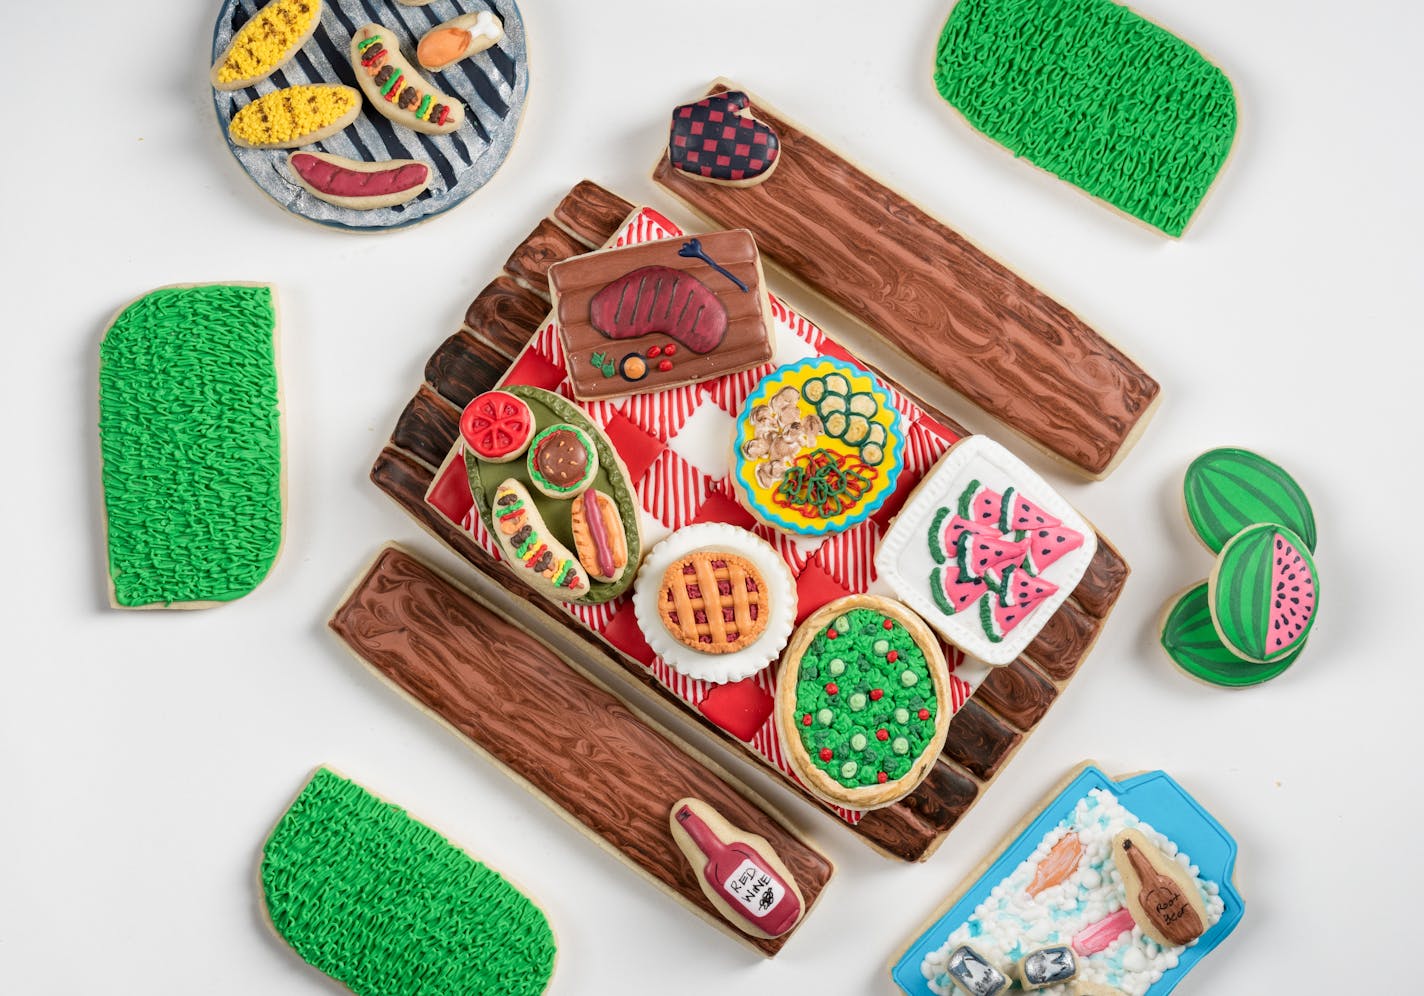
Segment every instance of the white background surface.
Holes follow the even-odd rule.
[[[1139,8],[1206,50],[1236,81],[1244,119],[1234,159],[1186,239],[1176,244],[1135,225],[986,143],[939,103],[928,75],[947,2],[524,2],[535,79],[523,133],[504,169],[462,208],[414,232],[366,238],[325,231],[288,217],[247,181],[216,130],[205,74],[215,3],[89,2],[30,9],[8,21],[4,118],[4,410],[12,441],[3,497],[8,569],[0,573],[9,635],[0,703],[0,992],[20,994],[308,994],[333,990],[260,925],[254,883],[259,843],[312,767],[326,761],[408,808],[526,887],[545,907],[561,941],[555,993],[887,992],[884,965],[925,915],[1074,762],[1094,756],[1109,770],[1168,769],[1237,834],[1247,915],[1239,930],[1180,987],[1186,994],[1358,993],[1372,974],[1389,992],[1417,992],[1421,664],[1414,603],[1420,391],[1420,7],[1396,3],[1143,2]],[[911,867],[882,858],[701,733],[690,736],[783,806],[841,866],[822,904],[775,962],[764,962],[672,904],[371,677],[323,628],[340,593],[385,539],[405,540],[446,568],[463,568],[366,480],[368,468],[436,346],[529,228],[583,175],[689,222],[647,179],[671,108],[720,73],[734,77],[923,204],[1111,336],[1163,382],[1166,401],[1142,443],[1110,480],[1064,491],[1119,547],[1136,570],[1096,652],[1045,724],[930,863]],[[268,582],[243,602],[202,613],[117,613],[104,606],[95,427],[96,342],[113,311],[157,284],[225,279],[274,282],[282,298],[291,504],[285,552]],[[1166,599],[1210,569],[1177,511],[1181,472],[1196,452],[1228,442],[1262,449],[1295,473],[1316,504],[1324,603],[1309,653],[1269,686],[1237,693],[1200,686],[1176,671],[1154,645],[1154,623]],[[840,335],[846,324],[805,307]]]

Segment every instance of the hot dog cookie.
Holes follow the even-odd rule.
[[[550,533],[529,492],[516,479],[504,480],[495,493],[491,517],[492,532],[505,556],[516,571],[527,583],[556,600],[573,601],[588,593],[589,576],[573,555]]]
[[[322,7],[321,0],[274,0],[260,10],[237,31],[226,49],[215,62],[211,74],[212,85],[219,91],[234,91],[244,89],[265,79],[286,63],[311,37],[320,22]]]
[[[371,23],[358,30],[352,38],[350,55],[359,83],[373,107],[394,123],[428,134],[448,134],[458,129],[464,120],[463,107],[455,100],[430,88],[400,53],[398,38],[379,24]]]
[[[579,561],[593,578],[609,583],[617,582],[628,569],[628,552],[624,525],[616,503],[612,498],[594,488],[589,488],[572,501],[571,521]]]
[[[416,160],[402,159],[377,162],[364,162],[324,153],[303,151],[291,153],[288,158],[288,164],[296,181],[315,197],[332,204],[356,210],[369,210],[397,205],[414,199],[428,187],[431,175],[430,167]]]
[[[417,60],[424,69],[438,72],[497,44],[504,39],[503,27],[498,17],[488,10],[459,16],[432,28],[422,36],[417,47]]]
[[[266,94],[241,108],[233,117],[228,130],[231,141],[236,145],[252,148],[291,148],[321,141],[343,130],[355,121],[361,110],[361,97],[354,88],[338,84],[309,84],[289,87]]]

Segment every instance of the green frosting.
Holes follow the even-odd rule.
[[[1314,563],[1296,534],[1277,524],[1262,524],[1246,528],[1223,547],[1210,589],[1210,611],[1224,645],[1242,657],[1269,662],[1299,651],[1313,626],[1318,589]],[[1292,602],[1280,597],[1287,586],[1296,593]]]
[[[886,615],[870,609],[853,609],[816,635],[800,660],[796,690],[797,731],[812,763],[847,789],[878,785],[884,772],[887,781],[902,778],[933,739],[938,709],[934,685],[924,653],[904,626],[894,620],[890,629],[885,628]],[[829,724],[814,720],[828,710],[832,718]],[[841,661],[844,668],[834,674],[831,663]],[[895,750],[896,739],[903,740],[905,750]],[[912,685],[904,681],[906,673],[916,678]],[[821,756],[823,748],[831,752],[828,761]],[[921,709],[929,710],[927,718],[919,719]],[[883,643],[887,650],[877,653],[877,645]],[[804,723],[805,716],[814,717],[811,724]],[[877,690],[883,694],[877,699],[871,693]]]
[[[1235,448],[1219,448],[1201,455],[1189,466],[1185,475],[1183,493],[1188,519],[1203,542],[1212,552],[1219,553],[1229,540],[1248,526],[1263,523],[1277,523],[1297,534],[1308,549],[1314,551],[1317,540],[1316,524],[1311,506],[1302,489],[1283,468],[1253,452]]]
[[[981,132],[1023,158],[1173,236],[1181,235],[1230,153],[1237,124],[1236,100],[1228,77],[1185,42],[1112,0],[957,0],[939,40],[934,78],[939,93]]]
[[[361,996],[470,996],[492,993],[516,996],[542,994],[554,969],[555,941],[543,911],[500,876],[403,811],[328,770],[320,768],[282,818],[264,845],[260,875],[267,911],[278,933],[309,963]]]
[[[1169,612],[1160,637],[1161,644],[1173,662],[1185,672],[1205,682],[1224,687],[1244,687],[1265,682],[1281,674],[1294,663],[1304,648],[1300,647],[1294,653],[1268,664],[1260,664],[1241,659],[1223,644],[1211,617],[1207,582],[1202,582],[1180,598]]]
[[[273,296],[269,287],[210,285],[156,290],[125,309],[107,331],[100,348],[99,422],[110,575],[116,603],[122,606],[228,601],[245,595],[266,577],[280,549],[283,523],[282,466]]]

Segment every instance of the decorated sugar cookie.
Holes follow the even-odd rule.
[[[1304,645],[1315,620],[1318,593],[1314,563],[1302,540],[1286,528],[1272,523],[1246,527],[1224,546],[1208,582],[1208,600],[1213,621],[1225,647],[1246,661],[1268,664],[1295,653]]]
[[[673,168],[701,180],[737,187],[751,186],[766,180],[775,169],[780,157],[780,142],[774,130],[752,114],[746,94],[734,91],[715,94],[701,100],[679,106],[673,110],[667,155]]]
[[[421,38],[417,48],[417,59],[422,67],[433,72],[439,72],[497,44],[505,38],[502,23],[493,12],[485,10],[460,15],[429,30]]]
[[[589,435],[577,426],[561,423],[546,427],[535,436],[529,447],[526,463],[530,480],[541,493],[551,498],[566,499],[578,495],[591,485],[599,469],[598,454]]]
[[[957,0],[943,29],[936,55],[934,81],[941,96],[983,134],[1015,154],[1169,235],[1182,235],[1232,151],[1237,125],[1237,104],[1232,84],[1224,72],[1182,40],[1115,0]]]
[[[792,874],[765,838],[734,827],[712,807],[699,799],[685,798],[674,803],[669,820],[673,838],[697,877],[698,886],[726,920],[748,935],[767,938],[781,937],[796,926],[804,914],[805,902]]]
[[[491,524],[494,535],[508,561],[525,580],[542,593],[559,601],[575,601],[587,594],[590,585],[587,573],[574,555],[560,543],[542,517],[529,492],[516,480],[508,479],[495,490],[492,500]]]
[[[540,570],[533,576],[514,566],[540,593],[556,601],[600,604],[616,598],[630,587],[642,555],[641,530],[637,499],[627,470],[607,436],[582,409],[556,393],[525,385],[508,385],[474,398],[461,417],[461,442],[446,459],[442,474],[453,462],[463,463],[464,475],[481,518],[492,527],[499,512],[496,495],[512,482],[518,486],[521,520],[558,554],[557,563],[568,571],[556,584]]]
[[[123,309],[108,326],[99,348],[99,426],[111,604],[120,608],[200,608],[235,600],[251,592],[268,575],[281,549],[284,519],[283,449],[276,349],[277,319],[274,292],[266,285],[216,284],[177,286],[155,290]]]
[[[921,620],[897,601],[870,595],[854,595],[831,602],[807,618],[798,628],[785,652],[777,686],[776,715],[779,733],[798,778],[817,796],[834,804],[864,810],[886,806],[908,795],[927,775],[943,747],[950,715],[947,665],[937,640]]]
[[[835,358],[815,357],[779,368],[766,376],[749,395],[736,424],[734,436],[734,480],[739,498],[760,521],[784,531],[804,535],[822,535],[851,529],[875,513],[894,490],[902,465],[903,427],[889,392],[869,372]]]
[[[1003,996],[1012,985],[1011,980],[976,949],[966,943],[953,950],[946,961],[945,974],[959,991],[970,996]]]
[[[372,22],[362,27],[353,35],[350,48],[351,63],[358,81],[372,107],[394,123],[427,134],[446,134],[456,131],[464,121],[464,108],[457,100],[436,90],[421,77],[400,53],[399,40],[390,30]]]
[[[219,91],[235,91],[245,89],[266,79],[288,62],[311,37],[320,23],[322,12],[322,0],[274,0],[256,12],[234,35],[226,48],[213,64],[210,83]]]
[[[1038,475],[1000,445],[981,435],[958,442],[927,475],[894,520],[875,556],[879,577],[949,641],[989,665],[1007,664],[1017,657],[1082,579],[1096,549],[1096,534],[1087,522]]]
[[[241,108],[232,118],[228,128],[229,137],[235,145],[257,149],[285,149],[319,142],[340,132],[351,125],[360,113],[362,105],[360,94],[353,88],[338,84],[313,84],[288,87],[267,93]]]
[[[555,967],[556,941],[544,912],[506,879],[409,814],[325,767],[315,772],[264,842],[259,873],[262,909],[272,928],[303,960],[357,994],[453,996],[475,992],[498,992],[506,996],[537,996],[545,991]]]
[[[460,422],[461,440],[477,458],[487,463],[507,463],[523,456],[535,434],[535,420],[529,405],[526,401],[508,392],[496,390],[486,392],[473,398],[463,411]]]
[[[328,203],[353,210],[366,211],[396,206],[417,198],[429,185],[432,171],[427,164],[413,160],[387,160],[376,162],[363,162],[320,152],[299,151],[288,155],[288,165],[296,181],[313,196]]]
[[[1126,829],[1115,835],[1112,844],[1112,856],[1122,881],[1126,906],[1138,927],[1158,944],[1164,947],[1184,946],[1193,942],[1206,931],[1209,915],[1204,898],[1193,877],[1173,859],[1136,829]]]
[[[768,666],[781,652],[794,625],[797,599],[790,571],[773,547],[750,532],[724,523],[703,523],[679,529],[650,551],[638,574],[633,603],[639,626],[650,647],[682,675],[721,684],[746,678]]]
[[[1227,447],[1210,450],[1197,458],[1188,466],[1183,485],[1183,499],[1188,521],[1203,544],[1215,555],[1245,527],[1259,523],[1277,523],[1294,532],[1312,553],[1316,544],[1316,524],[1312,508],[1302,488],[1284,469],[1261,455],[1241,448]]]
[[[1077,958],[1070,944],[1035,949],[1026,955],[1017,963],[1016,970],[1022,989],[1032,991],[1069,982],[1078,976],[1078,965]]]
[[[571,522],[579,561],[594,579],[607,583],[615,583],[623,577],[629,566],[629,560],[626,534],[617,504],[611,497],[591,486],[571,501]]]
[[[1039,991],[1067,996],[1166,996],[1236,928],[1245,905],[1234,885],[1237,846],[1228,831],[1177,783],[1160,771],[1113,779],[1091,765],[1082,765],[1060,784],[979,867],[932,916],[891,964],[891,979],[906,996],[963,996],[982,980],[987,992]]]
[[[763,365],[772,358],[771,313],[758,251],[749,232],[716,232],[692,239],[668,239],[586,254],[553,265],[548,276],[572,390],[576,399],[587,400],[653,392],[720,377]]]
[[[1219,448],[1199,456],[1187,469],[1183,492],[1188,521],[1205,546],[1218,556],[1209,579],[1188,589],[1166,608],[1160,642],[1172,661],[1187,674],[1220,687],[1243,687],[1263,683],[1285,672],[1300,655],[1315,621],[1319,595],[1317,573],[1312,553],[1316,540],[1316,524],[1311,506],[1299,484],[1282,468],[1258,454],[1239,448]]]

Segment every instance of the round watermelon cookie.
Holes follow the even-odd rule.
[[[524,400],[506,392],[495,390],[478,395],[465,408],[460,420],[460,432],[465,445],[480,459],[488,463],[504,463],[514,461],[526,451],[535,433],[535,421],[529,406]]]
[[[1245,528],[1225,544],[1208,582],[1208,603],[1212,621],[1224,646],[1242,660],[1267,665],[1292,655],[1304,645],[1315,620],[1318,598],[1315,565],[1305,544],[1298,535],[1282,525],[1258,524]]]
[[[948,698],[949,671],[938,641],[920,618],[899,602],[878,596],[854,595],[829,603],[806,619],[792,637],[785,654],[776,692],[777,724],[787,756],[798,779],[820,800],[861,811],[890,805],[912,792],[928,774],[943,746],[951,711]]]

